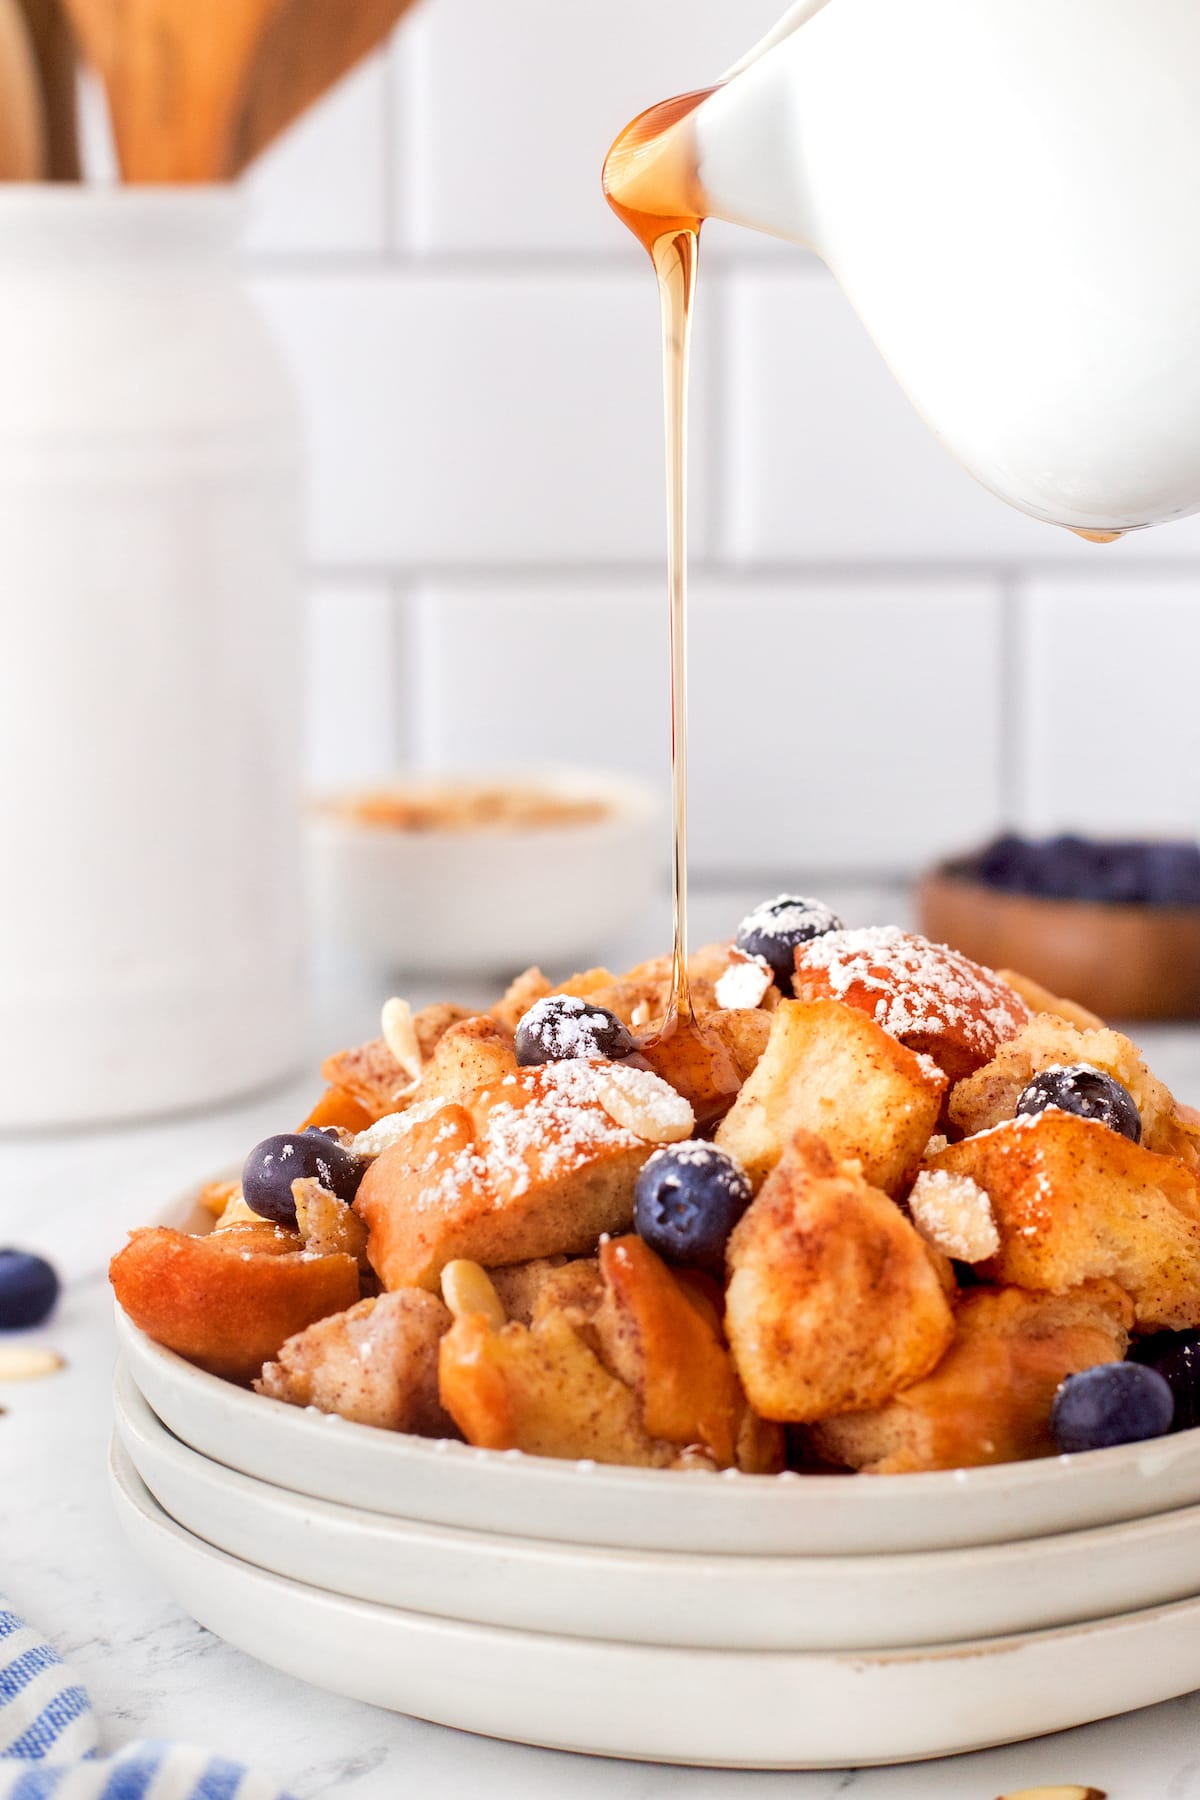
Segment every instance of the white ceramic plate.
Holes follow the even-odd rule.
[[[460,1620],[570,1636],[731,1650],[836,1650],[937,1644],[1043,1629],[1200,1595],[1200,1507],[1122,1526],[1001,1546],[870,1558],[702,1556],[579,1547],[413,1524],[287,1493],[204,1459],[167,1433],[123,1370],[118,1370],[113,1403],[119,1436],[144,1483],[170,1517],[198,1538],[261,1569],[345,1596]]]
[[[118,1311],[118,1337],[131,1375],[155,1413],[179,1439],[208,1458],[282,1488],[393,1517],[484,1532],[628,1549],[759,1555],[851,1555],[940,1549],[1052,1535],[1200,1504],[1200,1430],[1082,1456],[943,1473],[884,1477],[712,1474],[622,1469],[475,1449],[456,1442],[388,1433],[260,1397],[203,1372],[149,1340]]]
[[[1186,1602],[1094,1625],[931,1650],[828,1654],[657,1648],[471,1625],[343,1598],[266,1573],[206,1545],[169,1519],[148,1493],[120,1447],[114,1444],[112,1471],[117,1512],[131,1541],[190,1615],[233,1645],[294,1676],[361,1700],[447,1725],[530,1744],[638,1759],[698,1765],[793,1768],[908,1761],[1044,1734],[1173,1697],[1200,1685],[1200,1602]]]

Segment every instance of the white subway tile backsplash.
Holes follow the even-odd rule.
[[[1105,547],[1083,543],[1071,534],[1026,518],[981,488],[934,439],[900,390],[831,276],[806,258],[795,270],[774,265],[724,274],[728,330],[722,407],[726,423],[723,555],[742,562],[930,561],[1063,563],[1091,573],[1098,559],[1109,573],[1141,560],[1195,556],[1200,550],[1200,519],[1194,518]]]
[[[994,584],[938,579],[842,580],[798,578],[761,584],[698,583],[692,639],[692,752],[695,860],[703,870],[830,868],[904,870],[993,831],[1001,816],[1000,595]]]
[[[423,9],[402,36],[420,85],[419,248],[453,252],[485,250],[507,255],[524,251],[626,251],[626,237],[602,199],[599,176],[609,143],[636,114],[661,99],[715,82],[779,17],[781,0],[608,0],[588,7],[562,0],[524,0],[515,8],[487,0],[439,0]],[[408,119],[397,119],[403,155],[413,141]]]
[[[646,777],[666,790],[669,750],[667,618],[664,584],[580,576],[514,580],[499,576],[488,580],[431,582],[420,595],[418,677],[423,699],[421,757],[431,767],[516,769],[561,764],[612,769]]]
[[[1047,577],[1028,582],[1021,599],[1023,710],[1027,727],[1021,817],[1028,829],[1045,832],[1074,828],[1097,833],[1157,833],[1200,836],[1200,709],[1197,705],[1195,671],[1200,662],[1200,571],[1184,577],[1148,572],[1103,582],[1075,577]]]
[[[1001,816],[999,648],[999,594],[990,583],[950,581],[724,583],[697,581],[692,595],[690,735],[693,862],[699,872],[902,869],[994,830]],[[667,794],[669,743],[666,608],[663,584],[541,581],[431,584],[421,598],[419,678],[426,706],[423,754],[432,765],[496,768],[568,763],[610,767],[644,775]]]
[[[306,768],[309,782],[316,790],[372,779],[392,770],[411,755],[402,685],[407,675],[402,653],[402,598],[385,579],[368,582],[324,579],[310,585],[306,617],[306,683],[304,717]]]
[[[419,272],[262,276],[255,286],[295,370],[308,426],[311,548],[318,561],[334,565],[613,562],[659,559],[664,544],[661,399],[657,314],[652,282],[639,270],[588,277],[574,273],[457,276]],[[695,552],[706,552],[707,495],[701,461],[693,496]],[[705,384],[701,368],[695,398],[698,429],[705,429]]]
[[[387,68],[381,53],[348,76],[253,166],[247,182],[250,210],[246,246],[251,254],[306,253],[357,254],[383,251],[388,240],[388,135],[386,127]]]

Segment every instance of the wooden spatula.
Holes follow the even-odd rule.
[[[283,0],[264,33],[250,73],[233,142],[229,175],[239,173],[318,98],[384,41],[413,0]]]
[[[28,31],[17,0],[0,0],[0,181],[32,181],[44,178],[46,170],[45,131],[35,58]]]
[[[86,57],[96,67],[106,87],[121,173],[128,183],[201,182],[224,178],[230,163],[230,146],[247,77],[270,20],[285,0],[64,0]],[[338,16],[345,0],[323,0],[326,10]]]
[[[45,122],[47,173],[52,180],[73,180],[81,177],[77,115],[77,55],[74,36],[59,0],[20,0],[37,64]]]

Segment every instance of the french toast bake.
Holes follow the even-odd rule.
[[[733,941],[704,948],[690,962],[695,1020],[664,1025],[671,985],[670,959],[576,975],[558,988],[531,969],[484,1015],[448,1003],[419,1013],[389,1001],[380,1038],[327,1060],[324,1091],[302,1125],[252,1149],[240,1180],[204,1190],[214,1226],[202,1237],[162,1228],[135,1232],[110,1267],[117,1298],[136,1326],[201,1367],[280,1401],[387,1430],[461,1439],[484,1448],[662,1469],[921,1471],[1008,1461],[1148,1437],[1196,1418],[1192,1348],[1200,1341],[1200,1129],[1121,1034],[1038,986],[896,929],[848,930],[818,903],[785,896],[751,913]]]

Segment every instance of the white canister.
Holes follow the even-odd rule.
[[[0,1127],[111,1121],[212,1102],[269,1082],[293,1067],[301,1044],[301,898],[298,874],[299,580],[298,427],[288,378],[236,267],[240,204],[232,190],[0,186],[0,840]]]

